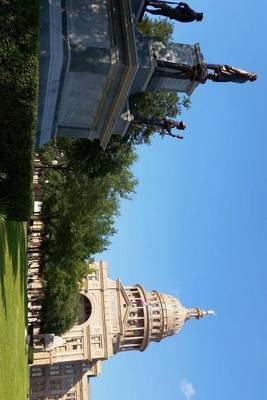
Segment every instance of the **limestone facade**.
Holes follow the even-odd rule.
[[[118,352],[134,350],[144,351],[151,341],[158,342],[166,337],[174,334],[181,329],[185,321],[191,318],[200,318],[206,313],[198,308],[192,309],[187,309],[174,297],[154,291],[148,292],[141,285],[123,286],[120,280],[113,280],[108,277],[106,262],[101,261],[94,264],[94,272],[85,279],[80,292],[80,312],[74,327],[59,338],[55,337],[52,348],[48,346],[43,335],[34,335],[34,363],[31,369],[30,385],[31,389],[31,400],[88,400],[88,378],[99,374],[102,362]]]

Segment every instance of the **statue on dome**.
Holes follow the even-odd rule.
[[[248,81],[254,81],[257,79],[257,75],[253,72],[249,72],[233,66],[216,64],[199,64],[191,66],[184,64],[174,63],[167,61],[158,60],[155,75],[165,77],[177,79],[185,79],[201,83],[205,83],[207,80],[211,80],[215,82],[223,82],[244,83]]]
[[[145,11],[151,14],[156,15],[163,16],[181,22],[186,23],[196,21],[201,21],[203,18],[203,12],[197,12],[190,8],[188,4],[183,2],[179,2],[177,6],[173,8],[167,4],[165,4],[169,2],[157,1],[146,1],[146,6]],[[153,9],[147,8],[149,6],[155,8]]]

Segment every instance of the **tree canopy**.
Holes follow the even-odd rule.
[[[56,145],[52,144],[47,145],[40,156],[44,166],[41,180],[43,193],[43,204],[42,211],[44,226],[43,239],[43,248],[45,256],[45,262],[43,270],[43,277],[45,285],[45,296],[42,319],[44,331],[61,334],[73,325],[77,316],[78,298],[79,287],[83,279],[89,273],[89,266],[88,261],[93,260],[94,254],[104,251],[109,243],[109,239],[115,232],[114,221],[119,212],[120,199],[125,198],[130,199],[137,182],[130,170],[131,165],[135,161],[136,156],[132,148],[115,137],[111,142],[106,152],[102,150],[98,142],[94,142],[84,139],[78,141],[63,139],[59,139]],[[53,167],[51,161],[55,158],[59,160],[58,166]]]
[[[39,46],[39,0],[13,0],[11,1],[0,1],[0,131],[0,172],[5,174],[5,179],[0,180],[0,201],[3,206],[6,217],[13,220],[27,221],[30,217],[32,212],[33,153],[36,122],[38,90]]]
[[[137,29],[142,35],[149,36],[156,36],[165,44],[172,40],[172,36],[174,31],[174,24],[171,23],[167,18],[161,19],[154,19],[150,18],[146,15],[137,25]]]

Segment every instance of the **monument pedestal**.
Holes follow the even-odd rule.
[[[41,0],[40,57],[40,77],[37,146],[41,146],[52,138],[59,136],[78,138],[99,139],[102,147],[106,148],[112,134],[125,135],[130,124],[128,100],[130,94],[141,91],[155,91],[162,90],[183,92],[190,95],[198,84],[193,81],[158,77],[154,74],[157,60],[185,63],[192,66],[200,62],[202,58],[198,45],[171,44],[166,47],[155,37],[143,36],[136,31],[136,24],[144,8],[145,0]]]
[[[166,47],[162,47],[157,53],[156,58],[161,61],[165,61],[176,64],[180,64],[191,67],[204,63],[203,57],[200,50],[199,44],[192,45],[172,43]],[[146,90],[149,91],[163,91],[161,90],[186,93],[189,97],[198,85],[198,82],[193,80],[187,79],[180,79],[165,77],[158,76],[155,74],[151,80]],[[160,70],[167,72],[172,72],[175,70],[165,67]]]
[[[63,136],[90,138],[98,138],[105,149],[113,129],[123,109],[131,88],[137,69],[137,55],[133,17],[130,0],[71,0],[67,1],[62,9],[60,0],[53,1],[43,0],[42,5],[41,32],[41,72],[38,135],[37,144],[42,145],[52,137]]]

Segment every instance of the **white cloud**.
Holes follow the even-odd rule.
[[[184,378],[181,382],[181,384],[180,388],[186,399],[186,400],[190,400],[196,395],[196,391],[192,383],[189,381],[185,379]]]

